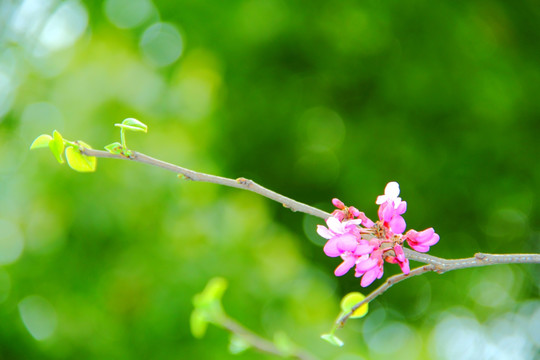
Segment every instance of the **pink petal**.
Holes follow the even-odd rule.
[[[328,239],[333,238],[331,237],[335,236],[331,231],[322,225],[317,225],[317,233],[322,237]]]
[[[423,243],[427,241],[433,237],[434,233],[434,229],[433,228],[429,228],[427,229],[422,231],[418,233],[418,238],[415,240],[419,242],[419,243]]]
[[[409,240],[413,241],[417,241],[416,240],[418,236],[418,232],[412,229],[405,234],[405,236],[409,242]]]
[[[333,198],[335,199],[332,199],[332,203],[336,208],[340,209],[344,209],[345,207],[344,203],[338,199],[337,198]]]
[[[404,214],[406,211],[407,207],[407,203],[404,201],[402,201],[398,206],[396,209],[396,213],[400,215]]]
[[[401,234],[405,230],[406,226],[405,220],[400,215],[396,215],[391,219],[390,223],[390,227],[393,232],[397,234]]]
[[[327,256],[332,257],[336,257],[341,255],[343,253],[337,249],[337,241],[334,240],[336,239],[330,239],[325,245],[323,249],[323,250]]]
[[[410,244],[409,242],[410,247],[419,252],[425,252],[429,251],[430,246],[415,244]]]
[[[394,247],[394,251],[396,255],[396,257],[399,262],[403,262],[406,260],[403,249],[400,245],[395,245]]]
[[[369,228],[374,226],[374,222],[368,218],[366,217],[365,213],[361,212],[359,216],[358,217],[362,220],[362,224],[366,227]]]
[[[361,281],[361,285],[362,287],[366,287],[370,285],[377,277],[378,273],[378,268],[373,268],[373,269],[366,272],[362,277]]]
[[[359,262],[356,266],[356,271],[360,272],[364,272],[368,271],[373,268],[377,266],[378,263],[379,262],[371,258],[367,259],[367,260]]]
[[[352,256],[345,258],[344,260],[335,270],[335,272],[334,272],[336,276],[341,276],[347,273],[355,264],[356,259]]]
[[[438,234],[434,234],[432,238],[424,243],[426,245],[427,245],[431,246],[436,244],[440,240],[440,236]]]
[[[354,216],[352,217],[359,218],[360,214],[360,211],[354,207],[352,206],[349,207],[349,212]]]
[[[404,262],[399,262],[399,265],[401,269],[404,274],[409,274],[410,270],[409,262],[406,258]]]
[[[334,217],[340,221],[343,221],[345,217],[344,212],[340,210],[336,210],[331,213],[332,217]]]
[[[358,245],[354,253],[356,255],[361,255],[370,254],[372,251],[373,253],[373,246],[367,245]]]
[[[394,216],[395,210],[392,203],[386,203],[382,204],[379,210],[379,216],[380,220],[388,222],[390,222],[393,216]]]
[[[354,251],[356,248],[358,244],[355,236],[351,234],[345,234],[334,238],[336,239],[337,249],[343,252],[348,251]]]

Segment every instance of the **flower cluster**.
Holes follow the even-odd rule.
[[[341,257],[343,261],[335,270],[335,276],[342,276],[355,266],[355,277],[361,277],[361,286],[365,287],[371,284],[374,280],[382,277],[384,261],[399,265],[404,274],[410,273],[409,262],[404,253],[403,246],[405,241],[413,249],[420,252],[426,252],[439,241],[439,236],[432,227],[422,231],[409,230],[405,235],[406,223],[402,216],[406,211],[408,204],[399,197],[400,190],[398,182],[389,182],[385,189],[385,194],[378,197],[375,203],[380,206],[378,211],[379,221],[375,222],[367,218],[365,214],[354,207],[347,207],[338,199],[331,200],[336,209],[326,221],[327,227],[318,224],[317,230],[318,234],[328,240],[324,247],[325,254],[331,257]]]

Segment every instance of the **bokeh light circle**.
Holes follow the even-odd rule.
[[[104,4],[104,11],[109,21],[119,28],[129,29],[140,25],[149,18],[153,10],[153,5],[151,1],[147,0],[107,0]]]
[[[181,35],[177,28],[173,25],[168,23],[158,22],[148,27],[141,36],[140,44],[139,45],[144,55],[155,65],[160,67],[169,65],[176,61],[181,56],[184,47],[184,43]]]

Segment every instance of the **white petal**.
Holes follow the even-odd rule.
[[[377,197],[376,202],[377,205],[380,205],[387,201],[387,196],[385,195],[381,195]]]
[[[330,230],[331,231],[337,234],[342,234],[344,231],[342,223],[337,219],[333,217],[329,217],[326,221],[327,225]]]
[[[346,225],[352,225],[350,224],[359,225],[362,223],[362,219],[352,219],[354,220],[350,220],[346,221],[343,223],[345,228],[348,226]]]
[[[385,194],[388,198],[393,200],[398,198],[398,196],[400,192],[399,184],[396,182],[389,182],[385,188]]]
[[[335,236],[332,232],[325,227],[321,225],[317,225],[317,232],[320,236],[324,238],[329,239]]]

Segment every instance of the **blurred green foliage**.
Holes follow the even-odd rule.
[[[203,340],[194,339],[188,328],[193,295],[201,291],[209,279],[219,275],[230,282],[222,303],[228,314],[268,339],[283,330],[294,342],[327,360],[380,359],[398,355],[403,359],[487,358],[491,349],[501,358],[532,359],[540,346],[539,268],[531,265],[470,269],[442,275],[429,274],[400,284],[372,303],[367,317],[350,322],[338,335],[347,344],[338,350],[319,339],[338,314],[340,296],[362,289],[351,274],[337,280],[332,273],[339,260],[326,258],[314,230],[318,220],[289,211],[256,195],[214,185],[179,181],[174,175],[139,164],[101,159],[94,174],[77,174],[45,153],[27,151],[34,137],[57,129],[69,139],[82,139],[97,149],[119,139],[113,124],[132,116],[149,125],[149,134],[130,134],[129,147],[187,168],[235,178],[243,175],[285,195],[330,211],[333,196],[376,217],[375,200],[388,181],[397,180],[409,205],[405,218],[409,226],[420,230],[433,225],[442,238],[430,253],[448,258],[469,256],[475,252],[539,252],[539,156],[540,82],[540,11],[535,1],[324,1],[249,0],[214,1],[114,0],[101,1],[9,0],[0,2],[0,316],[0,359],[232,359],[273,358],[248,350],[236,356],[227,352],[229,334],[211,326]],[[386,275],[398,272],[387,265]]]

